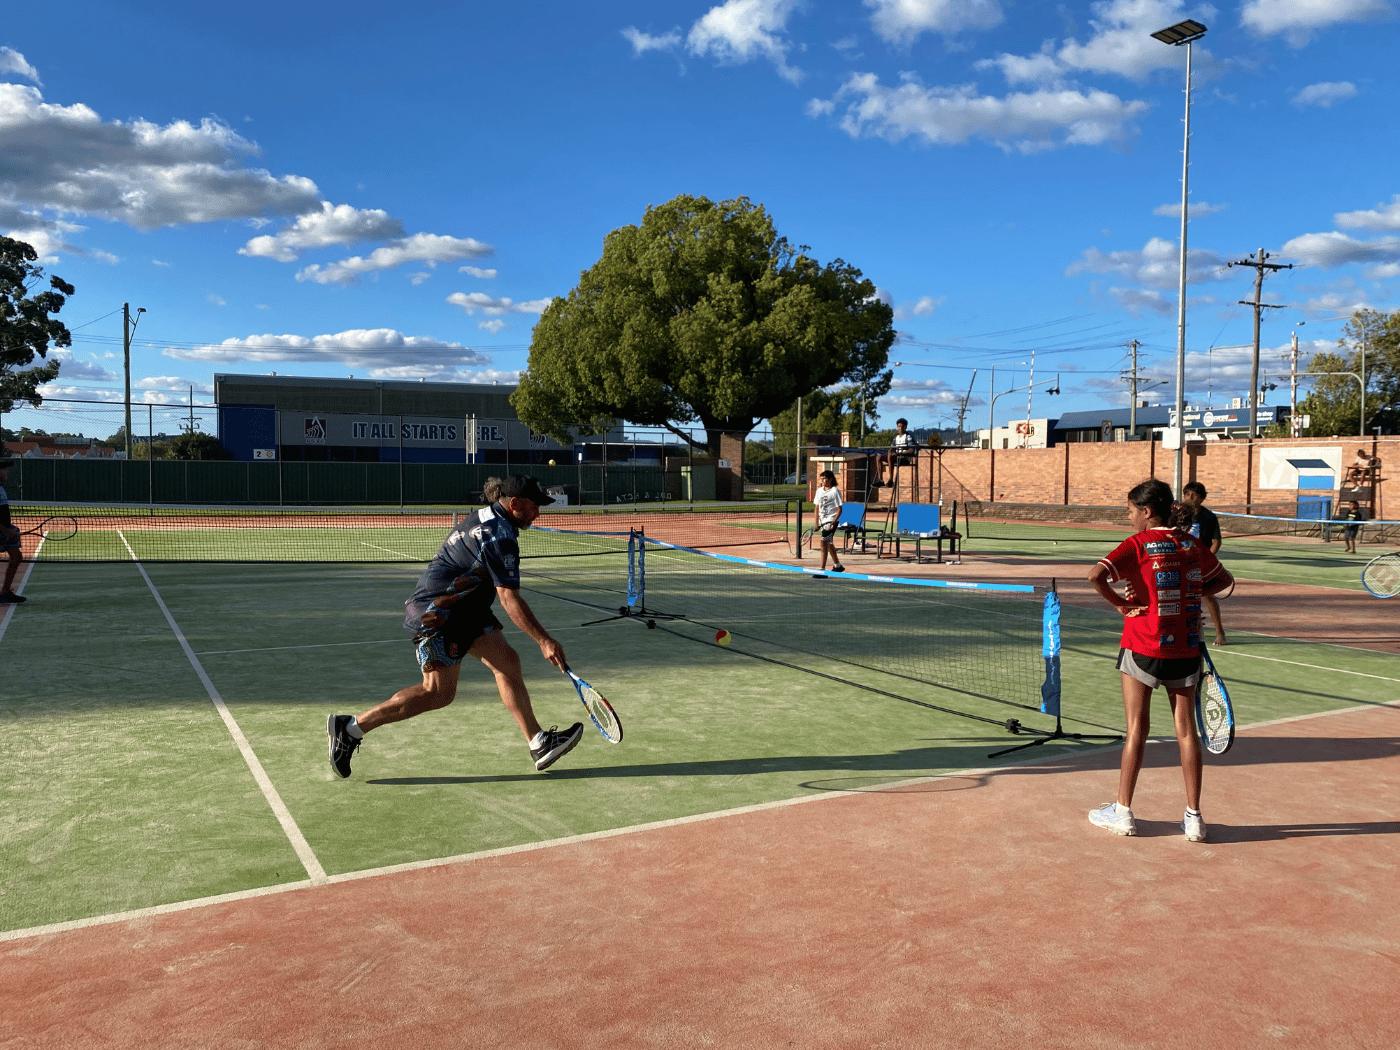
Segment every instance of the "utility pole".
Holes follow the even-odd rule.
[[[1131,369],[1129,377],[1130,393],[1130,419],[1129,436],[1133,438],[1136,434],[1136,419],[1138,376],[1137,357],[1138,348],[1142,344],[1135,339],[1128,344],[1131,349]]]
[[[1031,417],[1032,413],[1032,401],[1034,382],[1034,369],[1035,351],[1031,350],[1030,369],[1027,391],[1027,407],[1026,430],[1023,436],[1022,447],[1028,447],[1030,442]]]
[[[138,308],[135,319],[130,318],[129,303],[123,303],[123,333],[125,392],[125,452],[127,460],[131,460],[131,433],[132,429],[131,408],[131,385],[130,352],[131,341],[141,314],[145,312],[144,308]]]
[[[1302,433],[1297,421],[1297,376],[1298,352],[1298,339],[1296,330],[1292,333],[1290,361],[1290,432],[1293,437],[1298,437]]]
[[[1229,263],[1230,268],[1236,265],[1255,267],[1256,271],[1255,292],[1253,301],[1238,301],[1242,305],[1251,305],[1254,310],[1254,328],[1251,384],[1248,401],[1250,416],[1249,437],[1254,440],[1258,435],[1258,418],[1257,407],[1259,400],[1259,370],[1261,311],[1265,308],[1283,308],[1283,304],[1266,304],[1261,302],[1262,284],[1266,269],[1274,271],[1293,268],[1292,264],[1272,264],[1265,261],[1272,256],[1261,248],[1257,252],[1257,259],[1247,259]]]
[[[977,372],[974,368],[967,394],[963,398],[958,411],[958,434],[957,442],[960,447],[964,438],[964,425],[965,417]]]

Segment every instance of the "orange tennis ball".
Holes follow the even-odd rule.
[[[726,630],[720,629],[715,636],[715,640],[718,645],[727,647],[730,643],[731,639],[730,633]]]

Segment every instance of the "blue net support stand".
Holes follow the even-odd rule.
[[[617,615],[587,622],[580,625],[585,627],[622,620],[635,619],[643,621],[649,629],[654,629],[656,620],[672,620],[684,618],[675,614],[653,612],[646,610],[645,587],[645,539],[643,529],[630,529],[628,544],[628,579],[627,604],[619,607]]]
[[[1121,734],[1096,735],[1064,732],[1061,721],[1060,620],[1060,604],[1053,580],[1045,597],[1043,609],[1043,635],[1042,654],[1045,665],[1045,677],[1041,687],[1041,712],[1055,715],[1055,727],[1052,732],[1022,725],[1018,719],[1006,719],[1005,728],[1014,735],[1033,734],[1036,738],[1027,743],[988,754],[987,758],[994,758],[1058,740],[1123,742],[1124,738]]]

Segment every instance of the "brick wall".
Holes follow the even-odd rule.
[[[930,501],[973,498],[985,502],[1035,503],[1108,506],[1122,502],[1130,488],[1151,476],[1172,482],[1175,452],[1152,442],[1068,443],[1049,449],[949,449],[940,457],[930,450],[921,451],[920,486]],[[1206,487],[1211,505],[1237,507],[1256,506],[1257,511],[1295,503],[1295,491],[1259,489],[1260,450],[1269,447],[1342,447],[1344,466],[1350,463],[1357,447],[1364,447],[1382,459],[1382,477],[1400,468],[1400,437],[1362,438],[1345,437],[1192,442],[1183,452],[1183,481],[1196,481]],[[1385,507],[1383,483],[1377,486],[1377,517],[1400,518],[1400,506]]]

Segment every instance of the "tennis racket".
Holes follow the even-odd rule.
[[[570,677],[589,716],[604,738],[613,743],[619,743],[623,737],[623,727],[615,711],[607,699],[565,665],[563,671]]]
[[[1231,748],[1234,739],[1235,725],[1232,706],[1224,682],[1217,673],[1204,644],[1200,646],[1203,665],[1202,673],[1197,686],[1195,713],[1200,736],[1206,747],[1212,754],[1224,754]]]
[[[1387,553],[1373,559],[1363,568],[1362,581],[1367,590],[1373,595],[1380,598],[1390,598],[1400,595],[1400,553]]]
[[[78,529],[77,522],[73,517],[60,516],[47,518],[38,525],[28,529],[22,530],[22,534],[37,534],[46,540],[55,541],[67,540],[75,536]]]

